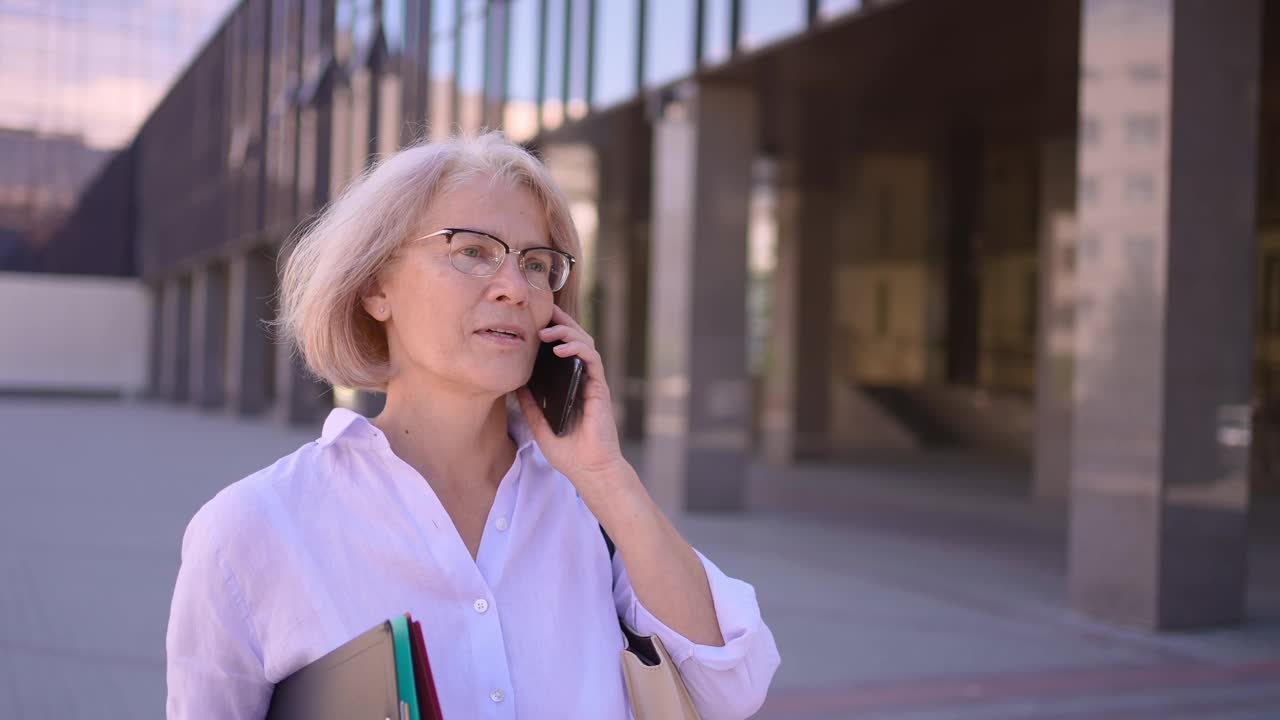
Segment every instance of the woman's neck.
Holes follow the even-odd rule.
[[[464,392],[455,387],[443,387],[436,384],[393,381],[389,386],[383,411],[370,421],[385,433],[392,450],[396,455],[419,471],[440,497],[465,498],[479,492],[490,497],[514,459],[515,443],[508,433],[505,397],[495,398]]]

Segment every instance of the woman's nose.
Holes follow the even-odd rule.
[[[527,301],[530,288],[520,267],[520,255],[509,254],[491,279],[491,292],[494,299],[520,303]]]

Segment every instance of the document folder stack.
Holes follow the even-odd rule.
[[[290,675],[275,686],[266,720],[319,720],[359,718],[398,720],[442,720],[437,694],[433,682],[420,624],[407,614],[382,623]]]

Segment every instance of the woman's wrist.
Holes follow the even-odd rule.
[[[621,517],[633,518],[651,504],[651,500],[636,471],[629,463],[620,459],[616,465],[587,474],[576,484],[583,499],[596,517],[606,529],[615,524],[614,520]]]

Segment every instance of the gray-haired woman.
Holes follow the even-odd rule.
[[[333,385],[386,391],[386,408],[371,420],[343,408],[331,411],[319,439],[225,489],[198,511],[186,531],[167,635],[168,715],[172,718],[262,718],[276,682],[389,617],[408,611],[422,623],[444,715],[454,718],[626,718],[629,705],[619,664],[619,614],[640,633],[655,633],[665,643],[703,719],[746,718],[760,707],[780,658],[750,585],[728,577],[684,540],[656,505],[619,449],[605,373],[592,339],[575,320],[578,277],[571,271],[580,247],[565,199],[541,164],[524,149],[493,134],[410,148],[390,157],[350,188],[296,244],[283,272],[279,326],[314,373]],[[541,341],[557,341],[560,356],[578,356],[587,366],[581,418],[570,433],[556,437],[525,389]],[[599,527],[617,544],[612,564]]]

